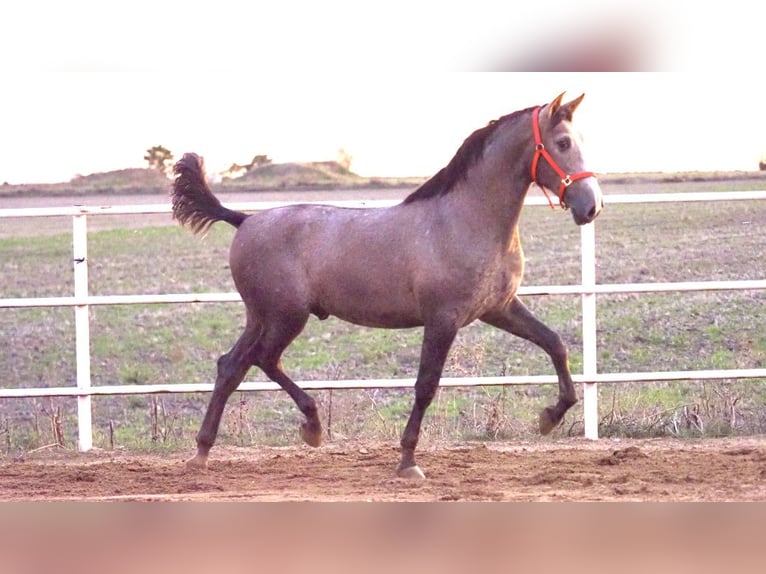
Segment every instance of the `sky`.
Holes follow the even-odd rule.
[[[565,90],[570,98],[587,93],[574,122],[585,138],[589,168],[600,173],[634,171],[755,170],[766,154],[766,114],[762,114],[762,19],[734,9],[736,1],[727,3],[726,12],[706,12],[696,3],[627,2],[617,11],[603,11],[598,0],[564,4],[543,0],[506,14],[488,14],[480,0],[469,14],[456,3],[405,3],[361,9],[364,3],[331,0],[327,3],[266,2],[246,4],[224,0],[215,3],[134,1],[109,3],[75,0],[65,3],[33,0],[0,8],[0,183],[64,182],[77,175],[146,165],[142,157],[149,146],[164,145],[177,157],[190,150],[204,156],[210,173],[265,153],[276,162],[332,160],[340,147],[352,155],[352,170],[364,176],[429,176],[445,165],[466,136],[492,119],[528,106],[546,103]],[[506,70],[528,69],[547,61],[547,70],[594,45],[577,63],[623,54],[615,68],[644,70],[636,73],[559,72],[531,73]]]

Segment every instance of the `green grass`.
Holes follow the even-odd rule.
[[[598,296],[599,372],[614,372],[763,367],[766,363],[766,293],[759,291]],[[763,278],[762,254],[766,251],[766,206],[761,202],[722,202],[710,204],[608,206],[596,225],[599,283]],[[241,303],[94,307],[90,310],[93,385],[214,382],[216,359],[233,345],[245,321]],[[219,224],[202,240],[177,227],[104,230],[89,234],[90,292],[97,295],[145,293],[233,291],[227,257],[233,230]],[[766,381],[709,382],[601,385],[599,412],[604,436],[717,435],[766,432]],[[334,319],[312,320],[284,357],[286,370],[297,380],[396,378],[415,377],[419,360],[421,329],[394,331],[358,328]],[[431,406],[423,433],[432,439],[486,439],[535,437],[537,411],[556,399],[555,385],[534,387],[442,389]],[[1,384],[6,388],[72,385],[75,379],[73,310],[69,309],[0,309],[0,362],[5,368]],[[104,448],[174,449],[191,447],[207,401],[207,395],[94,397],[95,444]],[[0,238],[0,292],[3,297],[70,295],[73,291],[70,235],[30,235]],[[397,441],[413,403],[410,389],[315,392],[334,437],[366,437]],[[535,346],[479,323],[460,332],[446,365],[445,376],[533,375],[554,373],[548,357]],[[528,207],[522,217],[522,238],[527,258],[525,285],[579,282],[579,231],[566,213]],[[285,393],[235,393],[222,422],[220,441],[234,444],[293,444],[301,416]],[[74,399],[0,400],[0,450],[9,453],[51,443],[51,417],[60,410],[62,428],[69,447],[77,441]],[[526,297],[526,304],[547,324],[560,332],[570,348],[573,373],[582,370],[580,300],[575,296]],[[574,408],[556,434],[581,434],[581,408]],[[260,371],[252,370],[248,380],[265,380]]]

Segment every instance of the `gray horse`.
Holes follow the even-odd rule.
[[[301,424],[301,437],[311,446],[321,445],[322,431],[315,400],[293,382],[283,370],[280,356],[305,327],[311,313],[323,320],[332,315],[355,324],[383,328],[424,327],[414,406],[401,440],[401,460],[397,472],[400,477],[425,478],[415,459],[422,419],[435,394],[449,350],[459,329],[477,319],[533,342],[549,353],[558,376],[559,401],[540,412],[540,432],[548,434],[577,400],[570,373],[566,347],[558,335],[535,318],[515,295],[523,274],[524,260],[518,230],[519,215],[531,182],[544,189],[557,190],[561,205],[569,209],[578,226],[595,220],[603,206],[599,184],[591,172],[584,171],[580,137],[572,128],[572,116],[584,96],[562,105],[563,94],[547,105],[518,111],[494,121],[469,135],[449,164],[395,207],[376,209],[352,209],[300,204],[249,215],[226,208],[215,198],[206,183],[202,161],[196,154],[187,154],[174,166],[173,217],[196,232],[204,232],[213,222],[224,221],[238,228],[229,252],[232,277],[246,307],[247,325],[233,348],[219,359],[217,379],[197,440],[197,454],[186,463],[189,468],[205,468],[226,402],[252,366],[257,366],[291,396],[307,419]]]

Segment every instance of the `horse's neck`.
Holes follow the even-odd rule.
[[[527,167],[522,158],[495,166],[488,163],[483,166],[477,165],[453,193],[444,197],[451,203],[450,208],[456,213],[454,220],[458,226],[464,223],[471,230],[476,240],[488,241],[507,249],[517,238],[516,232],[524,200],[530,184]]]

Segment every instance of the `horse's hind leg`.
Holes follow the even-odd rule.
[[[281,315],[272,320],[264,322],[264,331],[256,347],[254,364],[260,367],[267,376],[282,387],[294,401],[306,418],[305,422],[301,426],[300,433],[303,440],[311,446],[316,447],[320,446],[322,441],[322,429],[315,400],[291,380],[282,369],[281,356],[284,351],[303,329],[308,319],[308,315],[297,313],[292,316]]]
[[[246,329],[229,352],[218,359],[217,368],[217,379],[201,426],[196,438],[197,446],[197,454],[186,463],[188,468],[197,469],[204,469],[207,465],[208,454],[214,443],[217,435],[223,411],[229,397],[239,385],[252,365],[252,352],[261,332],[257,325],[248,323]]]
[[[558,376],[559,392],[559,398],[555,405],[547,407],[540,413],[539,427],[541,434],[548,434],[560,423],[567,410],[578,401],[571,377],[569,366],[567,349],[560,336],[537,319],[523,304],[518,298],[514,298],[504,309],[491,312],[481,318],[481,320],[534,343],[541,347],[551,358]]]

